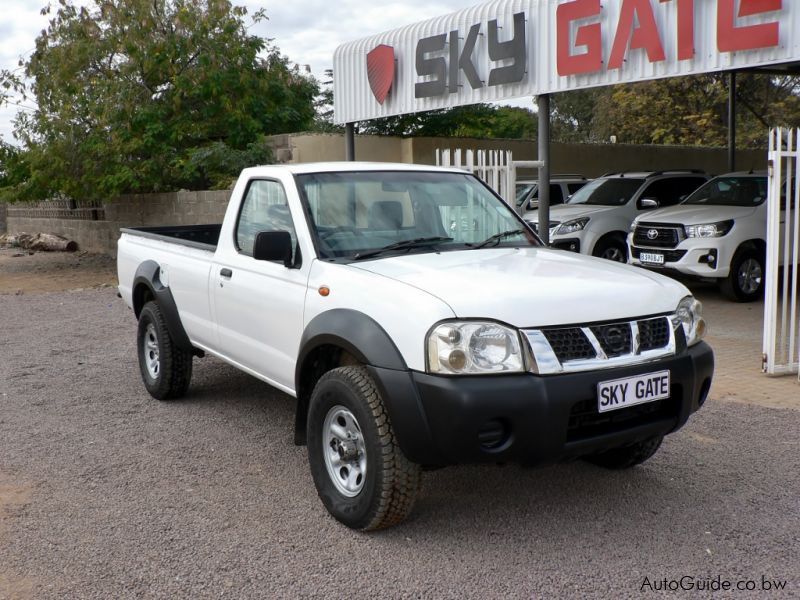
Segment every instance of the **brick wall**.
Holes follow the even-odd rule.
[[[103,204],[99,212],[104,218],[100,220],[89,220],[79,207],[72,213],[59,206],[55,208],[44,203],[33,206],[21,205],[8,209],[7,226],[9,233],[30,233],[45,232],[57,234],[77,242],[79,250],[116,255],[116,244],[119,237],[119,229],[123,227],[206,224],[222,222],[231,192],[231,190],[132,195],[120,197]]]

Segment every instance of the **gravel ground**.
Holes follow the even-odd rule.
[[[354,533],[332,520],[318,501],[306,463],[305,449],[292,446],[293,399],[213,359],[197,360],[189,398],[168,404],[151,400],[140,383],[134,348],[135,321],[111,289],[67,293],[0,297],[0,597],[71,598],[251,598],[308,596],[345,597],[640,597],[643,583],[688,577],[755,580],[760,591],[762,578],[788,580],[787,591],[771,597],[800,597],[800,411],[712,401],[647,464],[627,472],[609,472],[580,462],[541,470],[507,466],[468,466],[426,473],[418,508],[406,525],[373,534]],[[715,597],[762,597],[760,592],[728,592]]]

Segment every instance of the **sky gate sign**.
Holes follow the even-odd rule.
[[[335,120],[339,123],[353,122],[377,117],[619,83],[800,61],[800,0],[532,0],[500,0],[339,46],[334,55]]]

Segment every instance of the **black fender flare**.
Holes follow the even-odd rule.
[[[304,379],[307,360],[314,351],[322,346],[331,345],[342,349],[352,356],[360,363],[371,368],[372,372],[394,372],[408,376],[408,367],[400,352],[392,339],[379,323],[367,315],[358,311],[349,309],[332,309],[316,316],[309,322],[301,338],[295,374],[295,387],[298,400],[295,423],[295,443],[304,444],[308,403],[313,390]],[[382,392],[393,423],[401,419],[394,417],[402,410],[385,388]]]
[[[335,309],[321,313],[313,318],[306,327],[301,338],[295,376],[296,389],[300,389],[300,377],[303,363],[308,355],[321,345],[332,344],[343,348],[361,362],[367,365],[396,370],[408,370],[405,361],[388,333],[373,319],[367,315],[358,311],[349,309]]]
[[[160,281],[160,267],[155,261],[149,260],[139,265],[135,274],[132,287],[133,306],[134,314],[138,318],[145,303],[142,291],[146,288],[158,304],[165,319],[171,337],[174,343],[183,350],[198,354],[198,350],[194,348],[181,322],[177,306],[169,288]]]

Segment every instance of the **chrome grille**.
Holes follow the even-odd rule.
[[[563,329],[556,329],[544,330],[543,332],[555,354],[562,363],[573,360],[595,358],[596,352],[586,336],[580,328],[565,328]]]
[[[685,237],[682,225],[675,225],[655,224],[643,222],[638,224],[634,229],[633,238],[634,245],[643,247],[662,248],[675,248]]]
[[[542,375],[610,368],[656,360],[675,354],[676,340],[670,317],[664,316],[654,318],[584,326],[554,327],[524,330],[535,361],[535,371]]]

